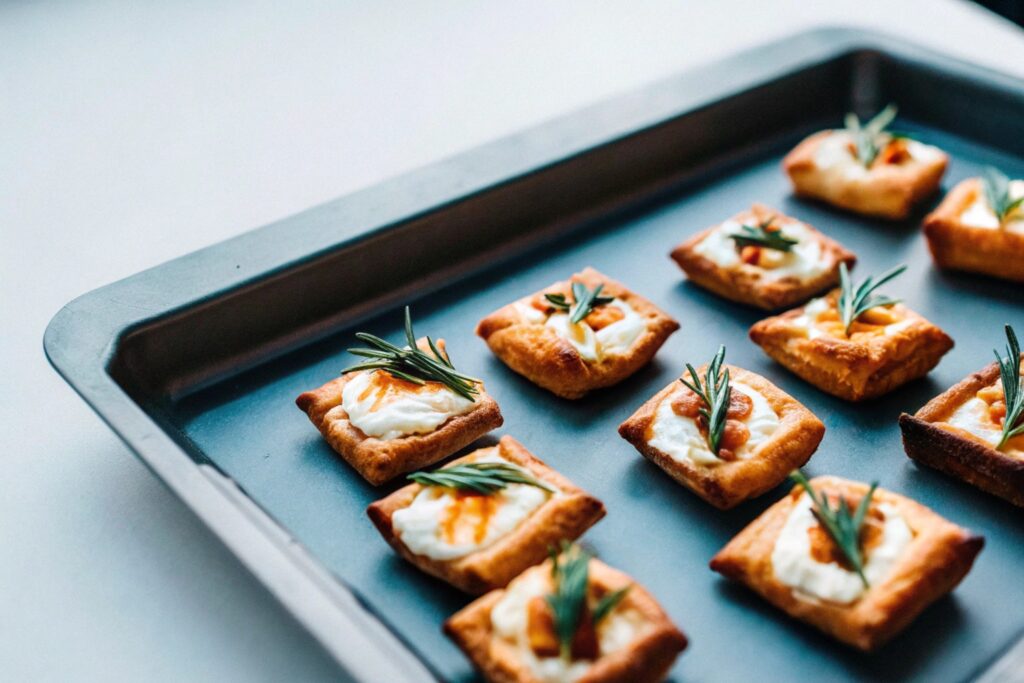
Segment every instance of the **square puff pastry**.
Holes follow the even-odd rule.
[[[905,628],[930,604],[953,589],[968,572],[985,541],[910,499],[881,489],[875,491],[868,516],[883,514],[881,538],[877,546],[879,554],[884,554],[884,567],[865,590],[848,602],[831,601],[797,589],[791,580],[782,580],[775,568],[788,559],[775,551],[783,534],[790,535],[794,529],[788,526],[792,512],[807,512],[797,508],[807,502],[803,487],[795,486],[791,493],[768,509],[735,537],[711,560],[710,567],[728,578],[741,582],[792,617],[807,622],[843,642],[866,651],[876,648]],[[801,547],[807,554],[806,562],[834,571],[838,568],[833,543],[812,517],[812,527],[796,526],[795,531],[815,540]],[[809,482],[816,492],[836,498],[842,494],[854,507],[868,490],[867,485],[834,477],[818,477]],[[890,517],[894,522],[893,535],[898,536],[896,524],[902,533],[902,544],[897,552],[884,552]],[[872,550],[866,549],[866,572],[871,574]],[[826,559],[820,559],[813,547],[824,548]],[[858,582],[854,572],[845,572]]]
[[[769,310],[775,310],[794,305],[838,284],[840,262],[853,266],[857,257],[838,243],[806,224],[762,204],[755,203],[750,209],[739,213],[723,223],[710,227],[688,239],[673,250],[671,256],[690,279],[699,285],[727,299]],[[802,241],[788,253],[750,246],[740,250],[727,235],[737,232],[742,224],[757,226],[770,218],[783,234]]]
[[[477,325],[476,334],[484,339],[494,354],[513,370],[531,381],[563,398],[576,399],[593,390],[613,385],[627,378],[649,362],[668,337],[679,327],[678,323],[646,299],[630,291],[624,285],[589,267],[566,281],[558,282],[536,293],[507,305],[485,317]],[[544,293],[568,293],[572,282],[580,282],[590,289],[603,284],[601,296],[615,296],[616,302],[598,308],[576,327],[589,330],[591,320],[595,326],[604,318],[603,309],[613,308],[618,301],[632,310],[632,322],[642,324],[643,328],[626,348],[598,355],[596,359],[586,360],[576,346],[546,323],[550,318],[545,310]],[[627,320],[615,320],[592,335],[597,339],[601,332]]]
[[[1001,437],[1001,426],[990,419],[989,407],[1002,399],[999,365],[994,362],[982,370],[969,376],[929,402],[913,416],[903,413],[899,419],[905,451],[910,458],[953,476],[1024,508],[1024,434],[1010,439],[999,451],[995,447]]]
[[[604,516],[605,509],[601,501],[579,488],[531,454],[524,446],[510,436],[503,436],[497,446],[479,449],[449,464],[469,463],[490,454],[528,470],[535,478],[557,489],[558,493],[549,496],[512,530],[489,545],[469,554],[449,560],[439,560],[415,553],[406,546],[392,523],[395,512],[409,507],[425,486],[413,483],[370,505],[367,513],[382,535],[398,554],[425,572],[439,578],[468,593],[476,595],[504,586],[525,569],[543,560],[548,555],[548,549],[563,540],[575,540]]]
[[[1017,214],[1002,224],[988,206],[979,179],[971,178],[958,184],[924,220],[924,233],[936,264],[941,268],[979,273],[1018,282],[1024,282],[1024,214]],[[1013,181],[1022,185],[1023,181]]]
[[[727,461],[714,457],[708,449],[705,456],[714,462],[699,463],[690,458],[677,458],[657,447],[655,421],[665,418],[684,420],[689,418],[658,411],[668,402],[683,394],[693,393],[680,382],[676,380],[648,401],[619,427],[619,433],[641,453],[677,481],[719,509],[729,509],[748,499],[761,495],[784,481],[791,471],[805,464],[817,448],[825,432],[824,424],[804,406],[763,377],[735,366],[727,366],[731,383],[739,383],[756,391],[775,415],[777,422],[770,434],[747,456]],[[703,376],[706,368],[699,368],[698,373]]]
[[[846,131],[828,130],[813,134],[797,145],[783,160],[783,167],[797,195],[818,199],[847,210],[862,214],[898,220],[907,218],[916,204],[936,191],[948,163],[948,156],[936,147],[905,139],[893,139],[880,153],[869,169],[856,158],[854,142]]]
[[[590,592],[601,596],[629,586],[623,598],[606,619],[622,619],[619,625],[635,629],[634,636],[611,652],[600,654],[580,677],[572,679],[577,683],[654,683],[663,680],[678,655],[687,645],[686,637],[671,621],[653,597],[627,575],[608,566],[596,559],[591,559],[588,566]],[[552,561],[548,561],[528,569],[506,588],[493,591],[479,598],[446,621],[443,630],[463,651],[489,683],[541,683],[542,679],[531,665],[537,661],[527,643],[518,643],[497,633],[491,612],[509,593],[533,582],[539,582],[551,591]],[[520,616],[525,625],[529,620]]]
[[[902,304],[870,309],[854,322],[849,337],[845,334],[837,309],[838,289],[822,298],[814,300],[805,306],[756,322],[749,331],[749,337],[772,358],[808,382],[825,392],[850,401],[857,401],[878,397],[912,380],[926,375],[953,346],[953,340],[938,327]]]
[[[362,371],[347,373],[314,390],[302,393],[296,400],[297,406],[305,412],[330,446],[350,465],[371,484],[380,485],[401,474],[421,469],[449,456],[504,423],[498,405],[479,384],[474,407],[467,412],[452,416],[432,431],[424,434],[411,434],[390,439],[384,439],[368,436],[351,423],[342,403],[344,386]],[[419,338],[416,345],[429,353],[425,338]],[[443,340],[438,340],[437,344],[441,353],[446,353]]]

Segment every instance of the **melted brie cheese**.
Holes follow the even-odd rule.
[[[384,371],[362,371],[351,377],[342,390],[342,406],[351,424],[368,436],[388,440],[414,434],[423,434],[431,432],[452,417],[466,413],[473,409],[476,403],[457,394],[441,384],[433,382],[420,386],[394,379]]]
[[[607,356],[627,352],[634,342],[646,330],[646,323],[643,317],[626,302],[616,298],[607,305],[619,309],[623,314],[623,318],[616,321],[595,332],[585,321],[575,324],[571,323],[567,313],[557,312],[550,316],[545,324],[570,343],[585,361],[598,361]]]
[[[979,192],[977,198],[960,214],[960,222],[969,227],[995,230],[1001,227],[1000,221],[990,207],[983,192]],[[1013,213],[1003,226],[1008,230],[1018,232],[1024,232],[1024,215],[1019,211]],[[1009,192],[1012,200],[1024,196],[1024,180],[1013,180],[1010,184]]]
[[[813,299],[813,300],[806,304],[801,315],[794,318],[789,323],[792,327],[797,328],[804,332],[809,340],[830,335],[815,324],[819,316],[830,309],[829,301],[824,297]],[[889,336],[897,334],[914,324],[914,320],[910,318],[906,318],[884,326],[882,333]]]
[[[810,529],[818,524],[812,510],[812,500],[804,493],[790,514],[775,543],[771,557],[773,571],[777,580],[793,589],[800,598],[824,600],[841,604],[850,604],[863,595],[865,588],[859,576],[833,562],[818,562],[811,554]],[[864,574],[871,586],[883,581],[911,542],[913,534],[906,522],[895,507],[885,502],[877,505],[884,518],[881,540],[870,552],[864,566]]]
[[[593,661],[583,660],[566,661],[558,657],[538,657],[529,646],[527,633],[528,619],[527,605],[535,597],[547,595],[550,591],[548,572],[535,569],[527,572],[510,583],[501,598],[491,610],[491,623],[495,635],[513,644],[521,661],[525,664],[536,678],[544,683],[571,683],[582,677],[593,665]],[[596,626],[600,657],[623,649],[643,633],[644,627],[642,616],[634,611],[620,607],[609,614]]]
[[[679,415],[672,409],[672,400],[675,394],[670,394],[659,405],[650,429],[651,436],[647,443],[678,461],[694,465],[713,465],[722,461],[708,449],[705,437],[701,434],[695,421],[691,418]],[[762,394],[751,387],[738,381],[732,381],[729,386],[751,398],[753,405],[752,413],[743,421],[750,433],[750,438],[734,452],[738,459],[749,459],[755,455],[758,447],[774,433],[779,425],[779,418]]]
[[[977,397],[972,397],[954,411],[946,422],[951,425],[968,432],[994,447],[998,444],[1002,436],[1002,430],[992,422],[989,416],[989,404]]]
[[[850,147],[852,140],[845,131],[834,131],[820,143],[814,154],[814,163],[820,170],[833,173],[846,179],[858,179],[866,177],[873,169],[866,168],[856,157]],[[921,163],[930,163],[941,157],[942,153],[938,148],[912,140],[906,140],[906,150],[910,158],[898,165]]]
[[[713,229],[694,249],[696,253],[712,261],[722,268],[729,269],[744,265],[760,270],[764,279],[771,280],[793,277],[800,279],[809,279],[820,275],[828,270],[832,264],[823,257],[820,242],[812,234],[805,224],[798,222],[790,222],[779,226],[783,235],[800,241],[788,252],[773,250],[765,250],[765,255],[773,259],[769,266],[742,264],[736,243],[730,236],[741,232],[741,223],[729,219]]]
[[[537,487],[523,484],[512,484],[488,496],[467,495],[447,488],[432,486],[423,487],[408,507],[397,510],[392,517],[392,524],[396,534],[413,553],[441,561],[456,559],[489,547],[513,531],[554,494]],[[507,460],[493,453],[476,458],[473,462],[493,462],[509,464]]]

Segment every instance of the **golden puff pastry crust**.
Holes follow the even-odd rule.
[[[848,337],[837,322],[828,323],[834,332],[812,337],[801,325],[806,306],[756,322],[750,329],[748,336],[772,358],[808,382],[825,392],[850,401],[859,401],[883,395],[908,382],[926,375],[954,345],[953,340],[941,329],[901,303],[890,307],[870,309],[854,324]],[[839,291],[835,290],[825,297],[829,307],[825,314],[834,317]]]
[[[621,649],[598,657],[576,683],[655,683],[664,679],[675,660],[687,645],[687,638],[672,622],[654,598],[627,575],[593,558],[589,563],[590,584],[604,594],[630,586],[616,610],[632,611],[644,624],[637,638]],[[489,683],[540,683],[529,667],[523,660],[516,645],[495,634],[491,617],[492,608],[504,597],[506,589],[498,589],[479,598],[447,620],[444,625],[444,631],[468,657]],[[551,561],[546,562],[526,570],[520,578],[534,573],[551,574]]]
[[[924,219],[923,228],[933,258],[940,268],[978,273],[1017,282],[1024,282],[1024,227],[1010,229],[1005,225],[994,228],[983,228],[966,224],[962,218],[963,213],[983,195],[981,183],[978,178],[971,178],[960,183],[949,192],[938,207]]]
[[[796,146],[783,160],[783,168],[798,195],[820,200],[853,212],[895,220],[905,219],[919,202],[936,192],[948,162],[948,156],[934,147],[928,158],[920,159],[911,157],[897,163],[874,162],[870,169],[856,168],[861,164],[851,157],[852,167],[846,164],[823,166],[819,161],[819,148],[834,136],[846,136],[845,132],[828,130],[811,135]],[[849,168],[857,169],[848,173]]]
[[[397,438],[384,440],[368,436],[350,422],[342,403],[342,394],[345,384],[358,373],[352,372],[333,380],[314,390],[305,392],[296,399],[297,406],[307,414],[310,420],[330,446],[350,465],[371,484],[380,485],[402,474],[421,469],[448,457],[504,423],[497,403],[486,392],[480,383],[474,407],[466,413],[453,416],[429,433],[408,435]],[[425,338],[416,342],[425,349]],[[438,346],[444,352],[443,340],[438,340]]]
[[[505,585],[524,570],[547,557],[549,548],[556,546],[561,540],[575,540],[606,514],[601,501],[578,487],[530,453],[521,443],[509,436],[503,436],[497,446],[482,448],[454,461],[450,465],[471,462],[486,454],[492,453],[529,471],[539,480],[556,488],[558,493],[539,506],[517,528],[491,545],[463,557],[442,561],[412,552],[402,541],[392,524],[394,513],[410,505],[424,487],[417,483],[411,484],[370,505],[366,512],[385,539],[399,555],[423,571],[437,577],[470,594],[478,595]]]
[[[726,510],[769,491],[783,482],[791,471],[804,465],[815,451],[824,435],[825,426],[814,414],[795,399],[758,374],[727,364],[731,381],[741,382],[760,393],[779,418],[779,425],[748,459],[723,460],[709,466],[674,458],[650,443],[651,432],[659,406],[682,390],[687,391],[678,380],[667,386],[643,405],[619,427],[619,433],[641,453],[679,483],[719,509]],[[705,369],[701,368],[697,372],[702,375]]]
[[[930,401],[914,415],[902,414],[899,419],[905,452],[916,462],[932,467],[1024,508],[1024,436],[1014,437],[1002,450],[998,450],[990,443],[948,422],[954,412],[984,389],[999,383],[1000,373],[998,364],[994,362],[978,372],[974,373]]]
[[[805,493],[799,485],[791,493],[768,509],[735,537],[711,560],[710,567],[724,576],[744,584],[790,616],[808,623],[843,642],[865,651],[873,650],[903,630],[930,604],[953,589],[964,578],[984,544],[984,539],[946,520],[929,509],[906,497],[880,489],[875,490],[871,507],[884,503],[894,506],[914,535],[884,578],[874,583],[855,601],[849,604],[839,604],[798,594],[793,588],[779,581],[773,570],[772,555],[776,541],[791,512]],[[857,500],[867,493],[867,485],[834,477],[817,477],[810,482],[816,491]]]
[[[632,292],[623,285],[588,267],[567,281],[555,283],[541,291],[505,306],[482,319],[477,325],[476,334],[484,340],[495,355],[513,370],[539,386],[567,399],[578,399],[593,390],[608,387],[624,380],[649,362],[669,336],[679,328],[679,324],[648,300]],[[528,321],[522,315],[522,307],[529,307],[533,301],[542,299],[545,292],[562,292],[567,290],[571,282],[580,282],[592,289],[599,284],[603,285],[602,295],[613,296],[627,304],[643,318],[646,327],[625,352],[609,354],[595,361],[585,360],[573,345],[542,322]]]
[[[718,225],[707,228],[676,247],[670,254],[690,280],[724,298],[768,310],[776,310],[798,304],[838,284],[839,280],[839,264],[845,262],[850,268],[856,263],[856,256],[841,245],[803,222],[804,227],[810,234],[809,238],[818,242],[825,271],[806,277],[791,275],[773,278],[770,269],[741,261],[734,266],[724,267],[701,253],[698,246],[718,229]],[[761,203],[755,203],[750,209],[736,214],[731,220],[738,223],[755,225],[774,217],[776,223],[782,226],[800,222]]]

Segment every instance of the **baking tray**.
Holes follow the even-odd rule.
[[[945,188],[991,163],[1018,177],[1024,174],[1024,89],[1021,82],[940,56],[881,35],[828,29],[793,37],[657,84],[213,246],[87,294],[63,308],[47,328],[44,345],[52,364],[155,473],[210,527],[355,679],[363,681],[471,680],[470,665],[441,634],[440,623],[469,600],[396,558],[363,514],[366,505],[395,487],[372,488],[335,456],[292,402],[297,395],[338,375],[356,328],[396,339],[402,303],[411,303],[419,332],[446,337],[461,369],[485,378],[506,419],[504,429],[557,469],[604,500],[610,514],[584,538],[599,555],[646,585],[693,640],[673,671],[673,679],[708,681],[814,679],[962,680],[977,677],[1024,631],[1024,532],[1017,509],[939,474],[916,468],[902,453],[896,419],[988,361],[1007,321],[1024,328],[1021,285],[936,271],[914,220],[893,225],[794,200],[778,164],[782,154],[804,134],[837,123],[849,108],[867,115],[892,100],[901,107],[899,125],[952,155]],[[829,428],[807,471],[880,482],[987,536],[989,543],[962,587],[930,608],[895,642],[872,655],[858,654],[791,620],[708,570],[707,561],[726,541],[783,493],[783,487],[729,512],[718,512],[674,483],[616,435],[616,426],[649,396],[677,376],[684,362],[708,359],[720,343],[728,344],[728,361],[762,374],[808,405]],[[746,329],[762,315],[687,284],[666,253],[684,238],[758,200],[823,229],[859,254],[861,274],[906,262],[911,268],[891,290],[955,337],[957,346],[931,375],[870,404],[852,405],[821,393],[775,365],[747,339]],[[498,306],[587,266],[592,265],[650,298],[682,323],[652,364],[618,386],[574,403],[558,399],[505,369],[473,334],[475,321]]]

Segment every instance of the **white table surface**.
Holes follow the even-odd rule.
[[[40,349],[44,326],[62,304],[85,291],[369,184],[645,83],[792,32],[827,24],[875,27],[1024,77],[1024,35],[1019,29],[959,0],[825,2],[752,0],[629,2],[523,0],[515,2],[351,2],[3,3],[0,9],[0,373],[0,678],[7,680],[338,680],[332,662],[175,498],[166,491],[49,368]]]

